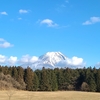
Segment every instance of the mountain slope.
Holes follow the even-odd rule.
[[[32,62],[32,67],[39,68],[45,67],[48,68],[54,68],[58,66],[56,66],[60,61],[65,60],[68,58],[65,56],[60,52],[47,52],[47,53],[39,57],[38,61],[37,61],[33,63]]]

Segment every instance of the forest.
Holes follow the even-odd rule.
[[[30,67],[24,68],[20,66],[10,66],[12,67],[6,66],[0,66],[0,90],[4,90],[10,88],[15,88],[20,90],[35,91],[81,91],[96,92],[100,92],[100,69],[90,67],[86,68],[85,67],[83,68],[72,69],[70,68],[61,68],[47,69],[44,67],[43,66],[42,70],[38,69],[33,71]]]

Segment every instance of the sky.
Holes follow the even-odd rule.
[[[60,52],[67,56],[69,60],[73,63],[73,57],[75,61],[80,63],[83,64],[88,67],[90,66],[94,66],[99,67],[100,65],[100,46],[99,48],[100,42],[100,0],[47,0],[1,0],[0,3],[0,65],[4,64],[13,65],[19,64],[22,62],[28,62],[29,60],[33,61],[37,60],[39,56],[44,54],[48,52]],[[80,61],[81,58],[81,63]]]

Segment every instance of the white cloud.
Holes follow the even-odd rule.
[[[16,65],[17,61],[17,57],[11,56],[8,58],[8,57],[4,55],[0,55],[0,64],[11,65]]]
[[[20,9],[19,12],[21,14],[28,13],[28,10],[26,10]]]
[[[26,55],[22,56],[23,57],[19,60],[20,62],[21,63],[28,63],[29,61],[30,56],[29,55]]]
[[[18,18],[18,20],[22,20],[22,18]]]
[[[87,21],[82,24],[84,25],[88,25],[93,24],[89,21]]]
[[[88,25],[93,24],[99,22],[100,22],[100,17],[91,17],[90,20],[85,21],[82,25]]]
[[[60,61],[57,65],[58,66],[60,66],[72,68],[82,68],[86,65],[85,64],[83,60],[83,58],[79,58],[75,56],[71,58],[68,58],[65,60]]]
[[[6,63],[6,56],[2,55],[0,55],[0,64],[2,64]]]
[[[33,64],[31,63],[35,63],[33,62],[38,61],[38,57],[34,56],[24,55],[19,59],[15,56],[12,56],[8,57],[4,55],[0,55],[0,64],[3,64],[12,66],[17,64],[18,65],[28,65],[26,66],[31,65]]]
[[[11,47],[11,44],[10,43],[5,41],[4,43],[0,43],[0,47],[2,48],[6,48]]]
[[[30,62],[33,63],[36,61],[38,61],[38,57],[34,56],[30,58]]]
[[[3,11],[5,12],[0,12],[1,15],[8,15],[7,12]]]
[[[55,23],[51,20],[49,19],[45,19],[43,20],[39,23],[44,24],[45,24],[49,27],[57,27],[59,25]]]
[[[8,64],[11,65],[15,65],[16,64],[18,60],[17,61],[17,57],[11,56],[8,60]]]
[[[83,64],[83,59],[81,58],[79,58],[75,56],[71,58],[72,59],[67,58],[67,64],[70,65],[74,66],[78,66]]]
[[[25,56],[21,56],[23,57],[18,61],[22,64],[29,63],[30,64],[38,60],[38,57],[34,56],[32,56],[32,57],[28,55],[23,55]]]
[[[0,38],[0,48],[6,48],[14,46],[2,38]]]

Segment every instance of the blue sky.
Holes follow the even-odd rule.
[[[100,0],[81,0],[42,0],[11,0],[1,0],[0,3],[0,64],[16,64],[18,60],[19,61],[25,60],[29,59],[26,57],[29,57],[35,59],[35,55],[37,57],[47,52],[55,51],[59,51],[63,53],[65,55],[71,60],[73,57],[82,58],[82,65],[84,61],[86,66],[93,66],[97,64],[100,65],[100,56],[99,51],[100,53],[100,46],[99,48],[100,42]]]

